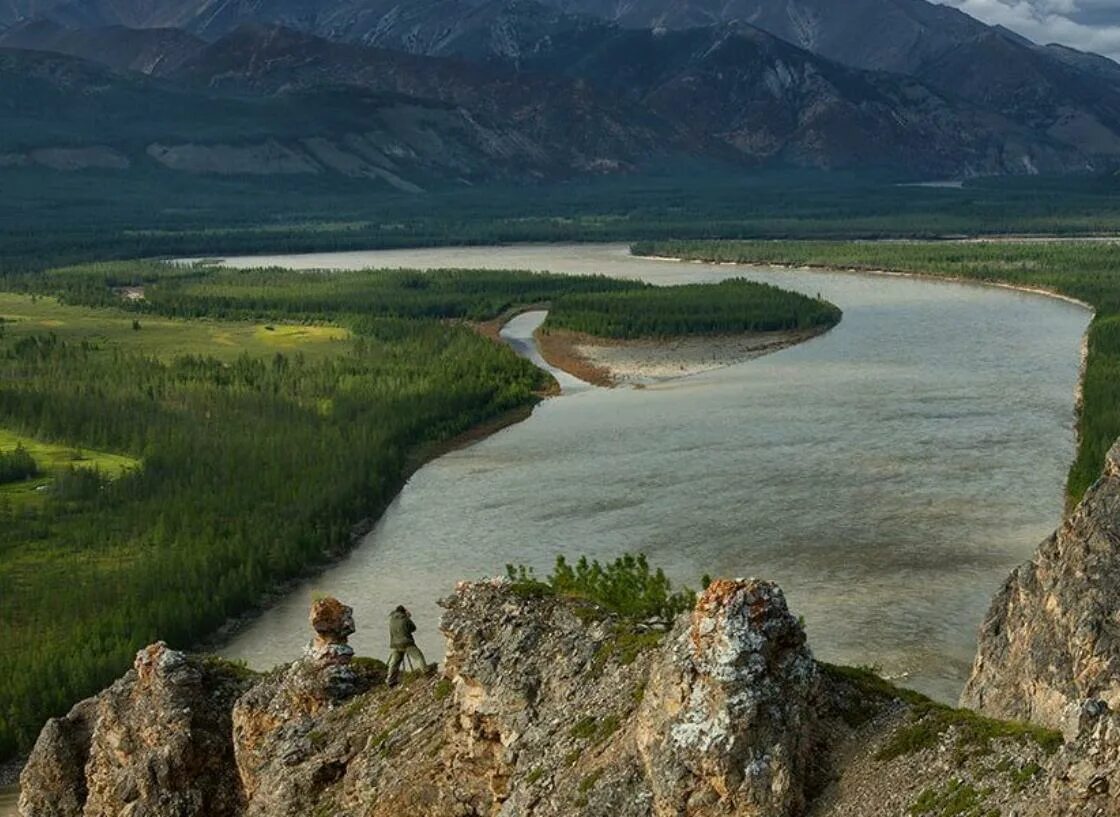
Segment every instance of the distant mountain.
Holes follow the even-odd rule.
[[[404,55],[398,52],[333,43],[285,29],[243,28],[218,42],[173,73],[177,79],[257,93],[334,84],[354,85],[382,93],[402,93],[465,106],[525,130],[536,140],[561,139],[590,155],[599,153],[586,141],[604,133],[640,132],[651,149],[658,138],[675,152],[748,162],[776,162],[828,168],[875,167],[939,174],[1022,172],[1029,166],[1061,171],[1084,165],[1085,157],[1015,125],[951,103],[913,79],[849,69],[814,56],[747,25],[658,34],[605,27],[569,31],[522,60],[525,70],[516,73],[506,66]],[[633,140],[630,147],[640,151],[642,140]]]
[[[543,0],[559,10],[594,16],[637,29],[684,29],[692,26],[746,22],[818,55],[852,67],[911,75],[951,99],[966,101],[978,109],[997,114],[1049,138],[1075,148],[1088,156],[1112,158],[1120,154],[1120,66],[1109,59],[1056,46],[1042,47],[1002,27],[988,26],[954,8],[917,0],[640,0]]]
[[[232,95],[134,74],[122,74],[84,60],[32,51],[0,50],[0,168],[18,166],[70,170],[167,170],[198,174],[241,175],[342,176],[415,192],[433,185],[512,179],[549,179],[602,170],[617,170],[672,149],[674,133],[647,116],[646,124],[595,119],[597,109],[590,97],[584,101],[581,138],[577,140],[554,134],[550,140],[538,140],[539,122],[521,125],[513,116],[498,117],[439,100],[349,86],[289,87],[258,96]]]
[[[0,35],[0,45],[73,54],[219,94],[278,95],[340,86],[454,106],[490,128],[509,130],[551,159],[534,170],[545,175],[632,168],[652,158],[681,154],[733,162],[773,162],[829,168],[885,168],[924,176],[1086,171],[1120,164],[1120,79],[1109,60],[1057,47],[1042,47],[950,8],[915,0],[536,0],[0,0],[0,19],[39,14],[40,20],[17,22]]]
[[[249,23],[280,25],[340,41],[356,42],[429,55],[457,54],[476,57],[493,56],[516,58],[520,51],[546,39],[556,31],[593,23],[591,17],[577,18],[533,0],[301,0],[0,0],[0,26],[28,19],[47,19],[72,29],[121,25],[134,28],[177,27],[214,41]]]
[[[1076,147],[1087,155],[1120,156],[1120,77],[1090,56],[1035,47],[1025,47],[997,33],[991,34],[963,43],[922,65],[914,75],[932,87],[968,102],[980,109],[1000,114],[1052,139]]]
[[[566,159],[572,169],[625,167],[641,160],[674,153],[720,156],[718,143],[619,95],[575,79],[543,74],[526,75],[503,65],[487,65],[456,59],[436,58],[331,41],[280,27],[244,26],[200,52],[164,77],[220,90],[266,94],[330,87],[354,87],[378,93],[400,94],[461,107],[486,120],[515,130],[547,152]],[[722,158],[730,158],[732,152],[724,149]]]
[[[794,45],[849,66],[908,74],[927,60],[960,43],[988,31],[989,27],[954,8],[919,0],[717,0],[543,0],[558,9],[612,21],[633,29],[680,29],[740,22],[756,26]]]
[[[68,27],[100,27],[120,25],[133,28],[188,28],[191,21],[209,0],[0,0],[0,27],[34,19],[49,19]]]
[[[129,70],[147,74],[161,74],[173,71],[204,48],[204,41],[185,31],[173,28],[151,29],[138,29],[116,26],[70,29],[50,20],[40,19],[19,23],[0,33],[0,48],[10,48],[46,51],[89,59],[120,70]]]

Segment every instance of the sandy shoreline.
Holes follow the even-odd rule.
[[[550,364],[595,385],[609,387],[627,385],[639,387],[698,374],[748,361],[804,342],[825,333],[830,327],[819,327],[810,330],[771,332],[760,332],[707,336],[685,336],[662,339],[612,340],[563,330],[537,331],[535,338],[543,356]]]
[[[1055,298],[1081,307],[1095,314],[1095,307],[1086,302],[1045,287],[1035,287],[991,280],[908,271],[895,270],[880,268],[867,268],[821,264],[787,264],[771,262],[733,261],[713,261],[698,259],[645,255],[635,257],[653,261],[717,266],[746,267],[787,271],[820,271],[908,278],[992,287]]]

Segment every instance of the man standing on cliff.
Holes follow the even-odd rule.
[[[422,670],[426,671],[428,666],[422,653],[416,645],[413,636],[417,628],[413,621],[409,612],[403,605],[398,605],[389,617],[390,647],[391,651],[388,667],[387,684],[394,687],[399,681],[400,668],[406,656]]]

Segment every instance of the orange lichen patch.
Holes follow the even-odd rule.
[[[134,661],[134,667],[141,682],[145,682],[149,680],[155,675],[158,662],[163,653],[167,651],[167,645],[161,641],[144,647],[138,652]]]
[[[309,617],[310,625],[320,636],[332,636],[344,638],[353,632],[352,609],[334,597],[327,597],[317,600],[312,604]]]
[[[710,613],[723,608],[734,595],[741,591],[744,585],[742,581],[730,579],[718,579],[711,582],[707,588],[700,596],[697,601],[696,612]]]

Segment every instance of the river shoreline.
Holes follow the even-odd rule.
[[[650,261],[732,267],[745,266],[758,269],[768,269],[786,271],[817,271],[850,274],[894,277],[997,288],[1054,298],[1084,308],[1095,316],[1097,310],[1091,304],[1048,288],[1027,286],[960,276],[948,276],[919,272],[867,267],[868,268],[822,264],[788,264],[768,262],[734,261],[720,261],[666,256],[644,255],[634,255],[635,258],[642,258]]]
[[[384,507],[380,512],[358,521],[351,528],[349,546],[308,567],[299,575],[274,586],[251,608],[228,620],[210,635],[190,646],[191,652],[216,652],[224,648],[259,618],[303,584],[344,561],[373,529],[384,512]],[[470,428],[460,434],[441,442],[425,446],[409,455],[406,467],[397,489],[387,503],[386,508],[399,495],[413,475],[427,464],[449,453],[466,448],[528,418],[541,400],[557,395],[560,391],[554,382],[549,389],[538,394],[538,400],[532,404],[510,410]],[[3,784],[3,769],[0,767],[0,785]]]
[[[458,442],[448,441],[442,451],[425,451],[423,457],[407,475],[403,476],[401,482],[403,486],[414,471],[449,451],[465,447],[494,433],[498,428],[486,430],[482,426],[469,431],[457,438]],[[242,626],[236,630],[226,630],[225,635],[226,639],[232,638],[238,632],[270,608],[277,598],[273,597],[260,605],[253,611],[238,618]],[[335,563],[347,559],[349,551],[340,554],[330,562],[320,562],[305,576],[286,584],[289,588],[298,584],[309,576],[317,575]],[[944,282],[952,279],[940,276],[925,275],[914,273],[895,273],[881,270],[879,274],[903,277],[920,278]],[[1010,289],[1021,289],[1016,287],[967,279],[958,282],[991,286],[999,286]],[[524,416],[520,418],[511,418],[499,427],[503,428],[518,422],[531,412],[531,407],[523,408]],[[1066,298],[1052,293],[1037,291],[1036,294],[1046,295],[1077,303],[1072,299]],[[871,270],[848,270],[834,267],[833,271],[842,272],[865,272],[872,274]],[[213,639],[208,639],[202,646],[213,643]],[[363,526],[355,526],[354,531],[358,530]],[[813,269],[829,269],[824,267],[812,268]],[[788,267],[792,269],[803,269],[798,267]],[[1033,292],[1029,288],[1022,291]],[[471,439],[461,439],[470,435]]]
[[[616,340],[565,330],[537,330],[534,336],[542,355],[548,363],[594,385],[610,388],[622,386],[639,387],[679,379],[750,361],[804,343],[829,331],[833,327],[820,327],[811,330],[776,332],[757,332],[696,336],[677,336],[661,339]]]
[[[351,527],[349,547],[330,555],[325,559],[307,568],[297,576],[273,586],[253,606],[242,613],[229,619],[214,632],[190,646],[189,651],[201,653],[219,652],[257,620],[301,585],[344,561],[374,527],[383,513],[384,509],[379,513],[358,521]],[[553,380],[549,387],[538,394],[536,402],[510,410],[476,425],[453,437],[441,442],[425,446],[409,455],[406,468],[389,503],[398,496],[415,473],[429,463],[449,453],[466,448],[528,418],[541,400],[560,395],[559,385]],[[27,758],[20,757],[0,764],[0,788],[18,789],[19,779]],[[494,342],[503,342],[499,337]]]
[[[652,261],[678,263],[692,263],[704,265],[763,267],[783,271],[812,270],[848,274],[861,274],[931,281],[942,281],[1002,289],[1051,298],[1077,306],[1089,312],[1094,320],[1097,315],[1097,309],[1087,302],[1045,287],[1035,287],[957,276],[945,276],[922,272],[816,264],[797,265],[773,263],[713,261],[709,260],[649,255],[634,255]],[[1080,419],[1084,403],[1084,384],[1089,354],[1089,335],[1092,325],[1092,319],[1081,339],[1079,354],[1079,370],[1074,395],[1074,407],[1078,422],[1074,424],[1075,452],[1080,444],[1081,436]],[[1116,237],[1102,237],[1097,239],[1063,239],[1071,241],[1113,241]],[[1067,495],[1065,512],[1072,510],[1074,504]],[[989,239],[963,239],[967,242],[981,242]],[[1037,238],[1037,242],[1064,240]]]

